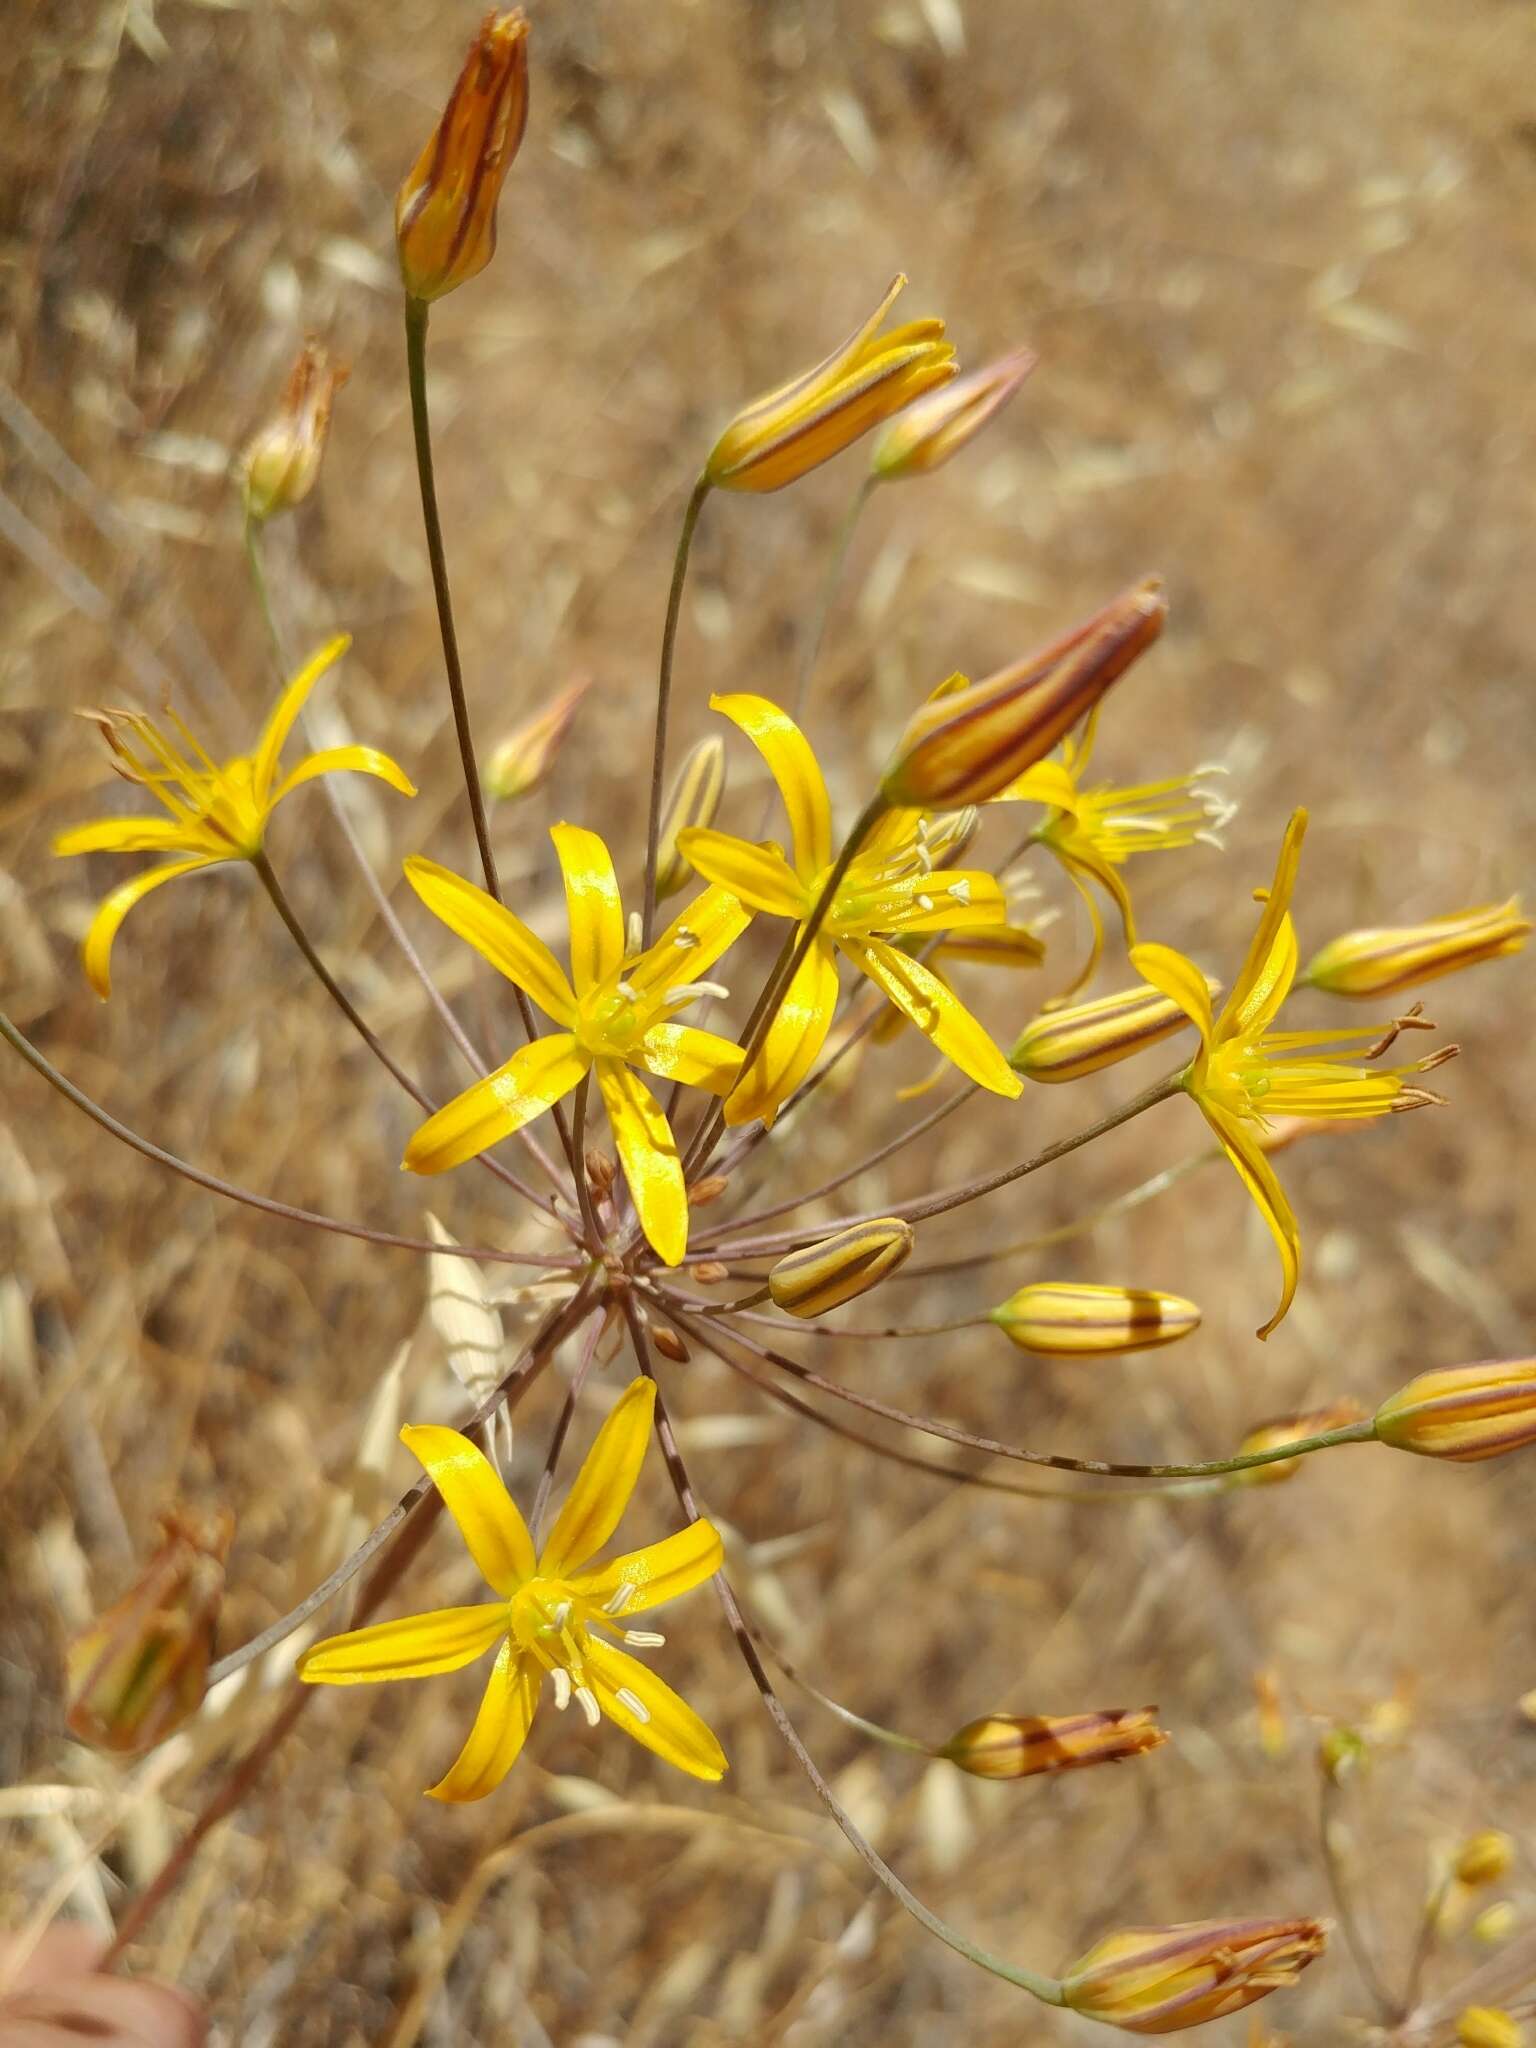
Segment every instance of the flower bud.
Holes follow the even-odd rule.
[[[1022,1033],[1009,1055],[1009,1065],[1029,1079],[1047,1084],[1071,1081],[1121,1061],[1173,1035],[1190,1021],[1180,1006],[1146,983],[1076,1005],[1043,1011]]]
[[[881,783],[889,803],[918,807],[986,801],[1047,754],[1161,633],[1167,609],[1160,580],[1150,577],[1117,597],[1091,620],[1027,659],[982,681],[932,697],[910,720]]]
[[[1364,929],[1344,934],[1321,948],[1298,979],[1304,984],[1347,997],[1375,999],[1392,995],[1442,975],[1521,950],[1533,926],[1522,914],[1518,896],[1502,904],[1482,906],[1408,927]]]
[[[1456,2041],[1460,2048],[1525,2048],[1527,2033],[1505,2010],[1485,2007],[1468,2007],[1458,2016]]]
[[[1509,1899],[1490,1903],[1474,1916],[1470,1928],[1471,1937],[1482,1946],[1496,1946],[1507,1940],[1519,1924],[1520,1916],[1518,1908]]]
[[[1098,1284],[1036,1282],[1022,1287],[987,1316],[1021,1349],[1050,1356],[1110,1355],[1169,1344],[1199,1328],[1202,1313],[1191,1301],[1166,1293]]]
[[[786,1255],[772,1269],[767,1279],[772,1300],[781,1310],[801,1318],[815,1318],[868,1291],[908,1258],[915,1242],[911,1225],[901,1219],[885,1218],[850,1226],[807,1248]]]
[[[275,414],[248,445],[241,460],[239,476],[246,518],[259,524],[278,512],[290,510],[308,496],[317,478],[327,439],[335,395],[348,378],[348,369],[333,363],[325,346],[309,338],[296,359]]]
[[[233,1532],[233,1518],[224,1509],[207,1513],[175,1508],[159,1515],[162,1543],[130,1592],[70,1641],[66,1653],[67,1726],[79,1740],[99,1749],[130,1756],[151,1748],[187,1720],[202,1703],[224,1582],[224,1561]]]
[[[1357,1730],[1342,1724],[1338,1724],[1324,1732],[1318,1743],[1318,1764],[1323,1776],[1335,1785],[1341,1784],[1369,1759],[1367,1742]]]
[[[1453,1866],[1454,1876],[1460,1884],[1469,1888],[1477,1888],[1498,1882],[1510,1869],[1514,1860],[1514,1844],[1509,1835],[1499,1830],[1489,1829],[1473,1834],[1462,1844]]]
[[[725,789],[726,756],[723,738],[712,734],[696,744],[685,757],[675,777],[664,806],[659,834],[656,873],[657,900],[664,901],[684,886],[694,872],[677,847],[679,832],[692,828],[706,828],[712,824]]]
[[[1272,1671],[1262,1670],[1255,1673],[1253,1681],[1259,1742],[1264,1754],[1273,1761],[1281,1758],[1289,1748],[1290,1738],[1278,1684]]]
[[[924,393],[954,377],[957,365],[941,319],[929,318],[911,322],[880,335],[877,330],[907,280],[898,274],[876,311],[820,365],[764,395],[742,410],[720,436],[705,465],[704,477],[711,486],[759,492],[774,491],[802,477]]]
[[[1326,1929],[1314,1919],[1253,1919],[1188,1923],[1161,1928],[1132,1928],[1105,1937],[1075,1964],[1063,1980],[1064,2004],[1083,2016],[1133,2032],[1151,2034],[1175,2032],[1236,2012],[1275,1990],[1289,1986],[1326,1946]]]
[[[1536,1443],[1536,1359],[1485,1362],[1430,1372],[1416,1377],[1384,1403],[1375,1416],[1378,1441],[1417,1454],[1470,1463]]]
[[[557,752],[568,733],[580,703],[591,686],[591,679],[583,677],[572,683],[541,710],[512,731],[489,753],[483,778],[488,795],[504,801],[530,794],[547,778]]]
[[[1365,1419],[1367,1411],[1355,1400],[1345,1397],[1317,1409],[1274,1419],[1258,1425],[1245,1436],[1238,1447],[1238,1456],[1251,1456],[1314,1437]],[[1275,1461],[1229,1475],[1232,1485],[1260,1485],[1280,1483],[1292,1479],[1304,1461],[1299,1457]]]
[[[487,15],[469,52],[436,129],[396,195],[395,226],[401,274],[408,296],[419,301],[433,301],[472,278],[489,263],[496,247],[496,210],[501,188],[524,134],[528,102],[527,18],[520,8]]]
[[[1127,1760],[1162,1746],[1170,1737],[1156,1725],[1156,1706],[1135,1710],[1106,1710],[1063,1717],[987,1715],[960,1729],[938,1753],[969,1774],[987,1779],[1013,1779]]]
[[[685,1342],[677,1332],[666,1326],[653,1327],[650,1333],[650,1340],[655,1350],[674,1363],[688,1363],[691,1355]]]
[[[990,365],[958,378],[912,403],[884,428],[872,449],[871,474],[884,482],[933,472],[962,450],[1010,400],[1037,364],[1038,356],[1022,347]]]

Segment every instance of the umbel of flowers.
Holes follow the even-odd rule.
[[[1302,972],[1295,923],[1306,812],[1291,816],[1247,951],[1223,995],[1200,962],[1143,929],[1130,879],[1141,855],[1215,847],[1234,806],[1205,765],[1127,785],[1087,782],[1091,753],[1114,746],[1113,692],[1160,640],[1170,607],[1150,576],[991,676],[944,678],[909,714],[851,820],[836,815],[815,741],[834,715],[789,707],[765,682],[710,698],[723,729],[667,775],[673,662],[691,542],[711,492],[776,493],[877,430],[847,524],[879,483],[927,476],[994,423],[1034,363],[1025,350],[963,377],[941,319],[883,325],[903,279],[826,359],[742,408],[714,440],[687,501],[662,628],[645,846],[629,864],[628,905],[610,843],[580,821],[552,823],[567,929],[556,945],[502,897],[495,830],[553,778],[586,686],[526,705],[493,757],[491,810],[478,764],[434,480],[425,370],[429,310],[491,262],[499,196],[528,118],[529,26],[518,11],[489,16],[396,204],[409,389],[425,531],[478,876],[414,852],[403,871],[420,904],[513,986],[522,1026],[451,1100],[435,1102],[365,1021],[289,903],[267,842],[273,812],[303,783],[354,770],[415,794],[390,756],[362,744],[311,752],[282,775],[279,760],[311,688],[347,645],[333,639],[280,689],[254,752],[222,761],[175,714],[99,713],[115,767],[161,809],[62,830],[57,852],[166,854],[109,892],[84,939],[86,977],[107,997],[111,946],[128,909],[161,884],[215,864],[250,867],[326,994],[421,1113],[402,1164],[419,1176],[480,1164],[559,1249],[448,1245],[449,1255],[529,1267],[544,1308],[509,1370],[470,1415],[413,1422],[401,1434],[426,1475],[339,1571],[255,1639],[210,1661],[226,1529],[202,1549],[181,1536],[77,1647],[72,1726],[106,1748],[137,1749],[195,1711],[205,1686],[285,1640],[382,1551],[349,1628],[303,1650],[297,1676],[310,1689],[429,1678],[490,1659],[480,1711],[432,1795],[453,1803],[488,1797],[518,1763],[542,1701],[615,1726],[679,1771],[713,1782],[729,1767],[717,1737],[649,1661],[665,1639],[638,1619],[712,1581],[727,1627],[789,1748],[874,1876],[940,1940],[1043,2002],[1130,2032],[1167,2033],[1231,2012],[1294,1980],[1325,1945],[1317,1920],[1233,1916],[1104,1933],[1059,1977],[985,1953],[915,1900],[836,1801],[778,1696],[772,1647],[733,1589],[719,1530],[701,1505],[667,1415],[665,1368],[704,1350],[806,1422],[836,1429],[850,1461],[882,1452],[837,1406],[1004,1464],[1053,1468],[1081,1490],[1226,1491],[1294,1477],[1311,1454],[1370,1442],[1450,1462],[1492,1457],[1536,1439],[1536,1366],[1529,1360],[1425,1368],[1372,1415],[1345,1395],[1305,1416],[1260,1420],[1232,1456],[1199,1464],[1111,1464],[1039,1451],[899,1407],[784,1348],[879,1287],[899,1297],[925,1224],[997,1194],[1178,1094],[1190,1098],[1275,1240],[1282,1287],[1261,1336],[1283,1319],[1303,1278],[1303,1237],[1272,1157],[1308,1120],[1323,1129],[1433,1103],[1422,1076],[1453,1049],[1385,1065],[1402,1034],[1429,1028],[1418,1009],[1322,1030],[1285,1021],[1295,987],[1387,1004],[1422,982],[1520,949],[1530,929],[1516,900],[1334,937]],[[1172,1274],[1079,1281],[1013,1265],[1003,1242],[953,1264],[1006,1269],[953,1328],[988,1328],[1061,1369],[1184,1341],[1201,1321]],[[1005,1781],[1150,1757],[1168,1740],[1151,1707],[1024,1711],[1024,1702],[959,1701],[948,1728],[887,1729],[809,1688],[868,1738],[973,1775]],[[916,1031],[930,1043],[950,1093],[814,1188],[794,1176],[799,1113],[847,1060],[879,1061]],[[276,418],[250,445],[241,478],[249,559],[275,648],[282,646],[263,571],[262,530],[314,488],[341,373],[310,343]],[[1001,1163],[992,1172],[876,1211],[827,1216],[826,1200],[954,1115],[983,1102]],[[1050,1000],[1019,1007],[1020,974],[1047,954],[1019,907],[1023,867],[1039,849],[1091,903],[1091,943]],[[1031,1154],[1025,1098],[1183,1036],[1172,1069],[1073,1138]],[[398,1533],[435,1492],[487,1589],[471,1605],[379,1617],[408,1558]],[[567,1345],[578,1363],[529,1521],[490,1455],[493,1426]],[[305,1211],[215,1177],[118,1125],[3,1017],[0,1032],[43,1079],[161,1167],[289,1220],[441,1256],[443,1243]],[[632,1378],[608,1409],[547,1536],[533,1534],[570,1427],[584,1428],[609,1334],[628,1343]],[[654,1441],[677,1499],[677,1523],[606,1559]],[[753,752],[773,785],[769,832],[725,803]],[[372,875],[385,924],[467,1057],[475,1053]],[[766,977],[744,993],[732,957],[754,921],[776,940]],[[782,1174],[781,1192],[736,1199],[737,1169],[751,1158]],[[899,1459],[952,1485],[971,1481],[950,1459],[908,1448]],[[124,1940],[179,1874],[188,1846],[128,1917]],[[990,1001],[1014,1007],[1009,1051],[981,1019]],[[897,1319],[882,1336],[921,1343],[935,1327]],[[898,1119],[901,1093],[875,1079],[870,1097]],[[1111,989],[1080,995],[1112,951]],[[273,1738],[316,1696],[300,1688]],[[1106,936],[1099,897],[1117,912],[1118,945]]]

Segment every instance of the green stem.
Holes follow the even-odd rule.
[[[806,637],[792,710],[796,723],[801,720],[810,686],[857,525],[879,479],[868,473],[860,483],[837,528],[814,614]]]
[[[702,508],[711,486],[702,474],[695,484],[687,504],[675,554],[660,653],[648,817],[642,917],[642,947],[649,947],[653,934],[656,910],[656,882],[661,818],[664,800],[666,754],[674,655],[682,598],[693,540]]]

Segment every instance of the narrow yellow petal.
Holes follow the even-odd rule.
[[[1109,896],[1119,911],[1126,947],[1138,944],[1134,910],[1126,882],[1116,868],[1084,834],[1067,833],[1059,843],[1051,834],[1045,840],[1075,879],[1080,875],[1092,878]]]
[[[839,940],[842,950],[962,1073],[989,1091],[1013,1099],[1023,1092],[1023,1083],[984,1029],[940,978],[923,965],[882,940]]]
[[[791,825],[794,868],[803,881],[811,882],[830,864],[832,857],[832,824],[830,800],[812,748],[792,719],[769,700],[747,693],[711,696],[710,706],[732,720],[760,752],[779,790]]]
[[[640,957],[629,964],[625,978],[643,995],[655,994],[684,982],[697,981],[722,957],[750,922],[752,914],[729,888],[712,886],[693,899]]]
[[[1204,1099],[1199,1105],[1259,1210],[1274,1239],[1281,1260],[1283,1279],[1281,1299],[1274,1313],[1256,1334],[1264,1340],[1285,1316],[1295,1296],[1300,1274],[1301,1250],[1299,1226],[1282,1187],[1251,1126]]]
[[[660,1541],[617,1558],[599,1572],[570,1580],[574,1592],[603,1606],[623,1587],[630,1589],[619,1613],[624,1617],[653,1608],[689,1592],[720,1569],[724,1554],[719,1534],[709,1521],[701,1519]]]
[[[941,870],[911,875],[864,892],[855,873],[847,889],[839,892],[834,929],[846,923],[862,934],[896,935],[995,927],[1007,920],[1007,900],[996,878],[982,870]],[[845,904],[857,905],[855,915],[845,915]]]
[[[798,968],[766,1034],[763,1045],[724,1104],[725,1124],[734,1127],[760,1119],[770,1127],[781,1107],[807,1075],[822,1048],[833,1020],[838,996],[838,976],[835,950],[830,942],[819,936]]]
[[[442,1425],[407,1425],[400,1431],[401,1441],[424,1466],[480,1572],[495,1592],[509,1597],[536,1570],[533,1543],[521,1514],[494,1468],[476,1444],[458,1431]]]
[[[688,1207],[682,1166],[675,1139],[663,1110],[639,1076],[621,1060],[601,1056],[595,1065],[615,1144],[644,1234],[658,1255],[669,1267],[680,1264],[687,1249]]]
[[[103,1001],[110,995],[110,956],[116,934],[128,912],[146,895],[158,887],[183,875],[219,864],[210,856],[196,856],[145,870],[117,887],[100,903],[82,944],[82,960],[87,979]]]
[[[635,1740],[690,1776],[711,1782],[720,1780],[728,1767],[724,1753],[714,1734],[690,1706],[640,1660],[594,1637],[588,1637],[587,1663],[602,1710]]]
[[[294,768],[271,795],[268,808],[274,808],[296,789],[316,777],[335,772],[358,772],[381,779],[401,794],[412,798],[417,792],[415,786],[395,762],[379,750],[363,745],[347,745],[320,751],[308,756]]]
[[[81,855],[96,852],[204,852],[204,844],[196,829],[171,819],[150,817],[124,817],[97,821],[68,829],[56,836],[52,850],[56,856]]]
[[[633,1059],[655,1076],[722,1095],[730,1090],[739,1075],[743,1056],[741,1047],[719,1035],[672,1021],[651,1026],[634,1048]]]
[[[561,822],[550,829],[564,879],[570,934],[572,981],[578,997],[621,970],[625,948],[625,927],[620,894],[611,856],[605,842],[593,831]]]
[[[377,1623],[318,1642],[299,1656],[296,1666],[299,1677],[308,1683],[347,1685],[431,1676],[460,1669],[482,1655],[507,1633],[507,1607],[503,1601],[441,1610]]]
[[[268,808],[280,754],[290,732],[314,686],[321,677],[350,646],[352,636],[343,634],[331,639],[299,670],[283,689],[262,733],[252,760],[252,791],[258,807],[264,811]]]
[[[557,1022],[568,1026],[574,1022],[576,1003],[569,981],[548,947],[524,923],[475,884],[428,859],[414,855],[403,863],[406,877],[427,907],[459,936],[476,948],[496,969],[522,989]]]
[[[472,1085],[428,1118],[409,1139],[402,1162],[404,1170],[426,1175],[447,1171],[474,1157],[522,1127],[575,1087],[590,1067],[590,1058],[570,1033],[549,1034],[520,1049],[506,1064]]]
[[[1273,880],[1265,901],[1263,911],[1243,965],[1215,1026],[1216,1042],[1249,1034],[1254,1027],[1252,1018],[1273,993],[1277,963],[1276,950],[1294,890],[1301,849],[1307,825],[1307,811],[1298,808],[1288,821]],[[1291,973],[1295,971],[1294,940],[1291,949]],[[1278,1005],[1276,1001],[1268,1012],[1272,1016]]]
[[[1197,1060],[1201,1068],[1210,1051],[1214,1032],[1211,993],[1205,976],[1187,957],[1170,947],[1153,941],[1132,946],[1128,956],[1131,967],[1145,981],[1176,1004],[1195,1025],[1201,1036],[1201,1050]]]
[[[752,843],[712,828],[687,828],[678,835],[678,850],[700,875],[752,908],[770,915],[799,919],[811,908],[808,891],[776,845]]]
[[[1077,782],[1072,772],[1060,762],[1045,760],[1034,764],[988,801],[994,802],[1027,801],[1068,812],[1073,811],[1077,797]]]
[[[1217,1039],[1251,1039],[1260,1035],[1279,1013],[1293,986],[1299,962],[1299,947],[1292,919],[1288,915],[1281,918],[1263,962],[1247,962],[1252,969],[1246,998],[1240,1010],[1233,1012],[1230,1002],[1217,1025]]]
[[[655,1401],[655,1383],[642,1375],[631,1382],[604,1421],[580,1469],[539,1558],[539,1574],[546,1578],[566,1578],[581,1568],[609,1540],[620,1521],[637,1482],[649,1442]]]
[[[466,1803],[482,1798],[500,1785],[521,1753],[537,1703],[542,1674],[528,1660],[516,1654],[509,1638],[498,1654],[471,1731],[459,1755],[445,1776],[429,1790],[428,1796],[449,1803]]]

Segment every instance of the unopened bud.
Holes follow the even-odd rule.
[[[958,931],[945,935],[928,960],[940,958],[1002,968],[1035,968],[1043,962],[1046,950],[1044,941],[1026,926],[1003,924],[998,926]]]
[[[1486,2007],[1467,2007],[1458,2017],[1456,2035],[1457,2048],[1524,2048],[1528,2038],[1525,2029],[1505,2010]]]
[[[588,1147],[584,1154],[584,1163],[589,1187],[596,1196],[605,1197],[611,1189],[617,1173],[615,1161],[598,1147]]]
[[[1020,1349],[1053,1356],[1108,1355],[1169,1344],[1192,1333],[1200,1326],[1201,1312],[1193,1302],[1167,1293],[1096,1284],[1036,1282],[1023,1287],[987,1315]]]
[[[716,1174],[706,1176],[688,1186],[687,1195],[690,1208],[702,1208],[714,1204],[729,1186],[729,1175]]]
[[[171,1509],[159,1515],[162,1542],[132,1590],[73,1639],[66,1650],[67,1726],[82,1743],[118,1754],[138,1754],[166,1738],[195,1712],[203,1700],[215,1629],[224,1586],[224,1561],[234,1529],[230,1513]]]
[[[691,1355],[683,1339],[671,1327],[657,1326],[650,1331],[650,1340],[655,1350],[668,1359],[677,1363],[688,1363]]]
[[[871,473],[883,482],[932,473],[967,446],[1010,400],[1037,364],[1038,356],[1022,347],[994,363],[953,380],[907,406],[881,432],[872,449]]]
[[[1426,1373],[1413,1379],[1376,1411],[1377,1440],[1416,1454],[1470,1463],[1536,1443],[1536,1359],[1478,1363]]]
[[[1303,984],[1348,997],[1373,999],[1392,995],[1442,975],[1520,951],[1533,927],[1522,913],[1518,896],[1502,904],[1482,906],[1413,926],[1363,929],[1344,934],[1323,947],[1311,960],[1298,980]]]
[[[910,1224],[894,1217],[851,1226],[809,1247],[786,1255],[772,1269],[767,1279],[772,1299],[781,1310],[801,1318],[817,1317],[868,1291],[907,1259],[916,1241]]]
[[[1284,1755],[1289,1747],[1289,1736],[1278,1685],[1272,1672],[1263,1670],[1256,1673],[1253,1679],[1260,1746],[1270,1760],[1277,1760]]]
[[[701,1284],[716,1284],[730,1277],[729,1265],[717,1260],[705,1260],[694,1264],[691,1269],[692,1277]]]
[[[1326,1433],[1365,1419],[1367,1411],[1358,1402],[1345,1397],[1320,1408],[1270,1420],[1255,1427],[1240,1441],[1238,1456],[1253,1456]],[[1228,1475],[1232,1485],[1261,1485],[1282,1483],[1294,1477],[1303,1462],[1300,1457],[1270,1462]]]
[[[302,502],[314,487],[326,445],[335,395],[347,379],[348,369],[333,363],[324,345],[310,338],[295,362],[276,412],[248,444],[240,464],[239,477],[247,519],[259,523]]]
[[[1238,2011],[1275,1990],[1289,1986],[1326,1947],[1326,1929],[1314,1919],[1258,1919],[1210,1921],[1155,1928],[1132,1928],[1105,1937],[1075,1964],[1063,1980],[1064,2002],[1070,2009],[1096,2021],[1138,2033],[1156,2034],[1180,2031]]]
[[[1068,1082],[1117,1063],[1171,1036],[1190,1022],[1181,1006],[1144,982],[1132,988],[1071,1006],[1044,1011],[1026,1028],[1009,1054],[1009,1065],[1029,1079],[1043,1083]]]
[[[1470,1934],[1479,1944],[1490,1947],[1497,1946],[1507,1940],[1519,1924],[1520,1916],[1518,1908],[1509,1899],[1491,1903],[1474,1916],[1470,1926]]]
[[[726,755],[723,739],[712,734],[696,744],[684,758],[667,797],[660,826],[656,872],[657,900],[664,900],[682,888],[694,871],[678,849],[678,834],[684,830],[711,826],[725,789]]]
[[[1168,610],[1160,581],[1151,577],[1115,599],[1094,618],[1035,655],[980,682],[932,698],[909,720],[881,784],[889,803],[922,808],[986,801],[1045,755],[1098,702],[1113,683],[1160,634]]]
[[[591,686],[591,678],[580,678],[555,697],[547,706],[508,734],[490,753],[485,763],[484,782],[488,795],[500,800],[514,799],[531,793],[545,780],[570,729],[580,703]]]
[[[1339,1724],[1325,1731],[1318,1744],[1318,1766],[1324,1777],[1334,1784],[1341,1784],[1367,1760],[1369,1747],[1356,1729]]]
[[[496,247],[496,210],[502,185],[524,135],[528,102],[527,18],[520,8],[486,15],[434,132],[396,195],[395,228],[402,279],[410,298],[432,301],[477,275],[490,261]]]
[[[1162,1746],[1170,1737],[1156,1725],[1156,1707],[1133,1710],[1106,1710],[1063,1717],[987,1715],[960,1729],[937,1753],[971,1775],[991,1779],[1013,1779],[1127,1760]]]
[[[1513,1864],[1515,1851],[1511,1836],[1499,1830],[1489,1829],[1473,1834],[1462,1844],[1453,1864],[1454,1877],[1465,1887],[1476,1888],[1495,1883],[1505,1876]]]

